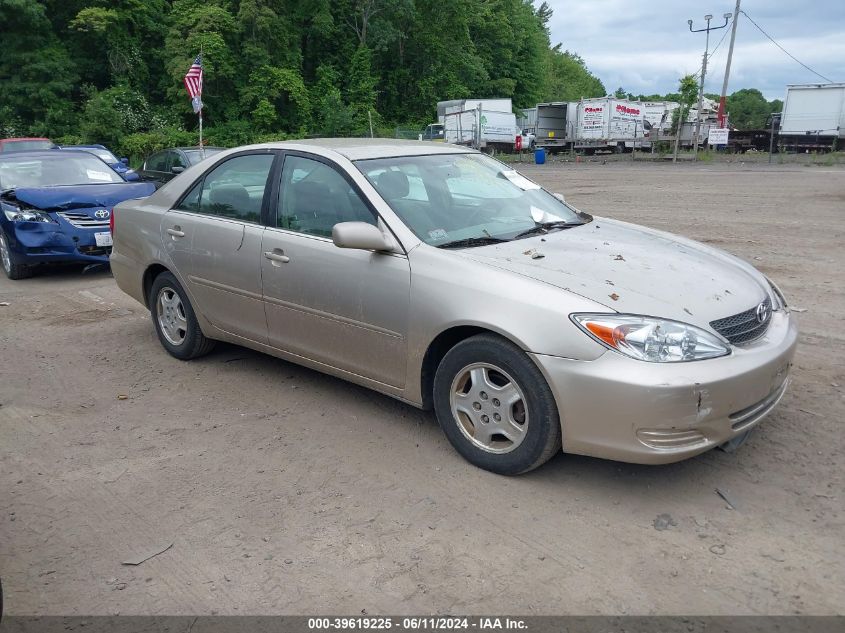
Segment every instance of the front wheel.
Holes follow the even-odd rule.
[[[477,335],[461,342],[446,354],[436,371],[434,385],[434,407],[439,422],[451,444],[468,461],[481,468],[503,475],[515,475],[537,468],[561,450],[561,430],[559,414],[553,395],[543,375],[527,355],[515,345],[495,335]]]
[[[6,276],[11,280],[18,280],[27,278],[32,276],[32,269],[31,267],[16,263],[13,260],[7,238],[2,229],[0,229],[0,263]]]
[[[148,301],[157,335],[163,347],[173,356],[181,360],[187,360],[206,355],[214,346],[215,341],[205,337],[200,328],[192,306],[184,290],[175,277],[170,272],[163,272],[155,278],[151,288]]]

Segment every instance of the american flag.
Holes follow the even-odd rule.
[[[200,54],[195,59],[192,65],[184,78],[184,84],[192,101],[201,97],[202,93],[203,72],[202,61],[202,55]]]

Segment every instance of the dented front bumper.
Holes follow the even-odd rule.
[[[729,356],[709,360],[680,363],[652,363],[634,360],[610,350],[594,361],[583,361],[533,354],[533,358],[545,375],[555,396],[560,412],[564,451],[629,462],[655,464],[674,462],[703,452],[748,431],[776,406],[785,391],[797,341],[797,329],[792,315],[782,310],[774,313],[766,335],[749,345],[734,348]]]
[[[79,228],[60,217],[54,222],[8,222],[6,229],[11,257],[17,263],[29,265],[39,263],[64,262],[108,263],[111,247],[98,245],[94,234],[108,232],[108,227]]]

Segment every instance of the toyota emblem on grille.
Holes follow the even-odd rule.
[[[98,218],[103,219],[105,219],[109,217],[109,211],[104,209],[100,209],[100,210],[95,211],[94,215]]]
[[[756,310],[756,315],[757,321],[761,324],[766,323],[770,316],[771,310],[770,305],[766,302],[762,302],[764,303],[759,304]]]

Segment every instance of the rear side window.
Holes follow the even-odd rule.
[[[199,212],[200,206],[199,204],[200,200],[200,195],[202,186],[202,182],[198,182],[174,209],[192,212]]]
[[[226,217],[256,223],[260,222],[261,212],[266,186],[274,158],[274,154],[255,154],[238,156],[225,161],[206,175],[203,181],[199,202],[199,211],[204,214]],[[191,197],[190,193],[183,203]]]

